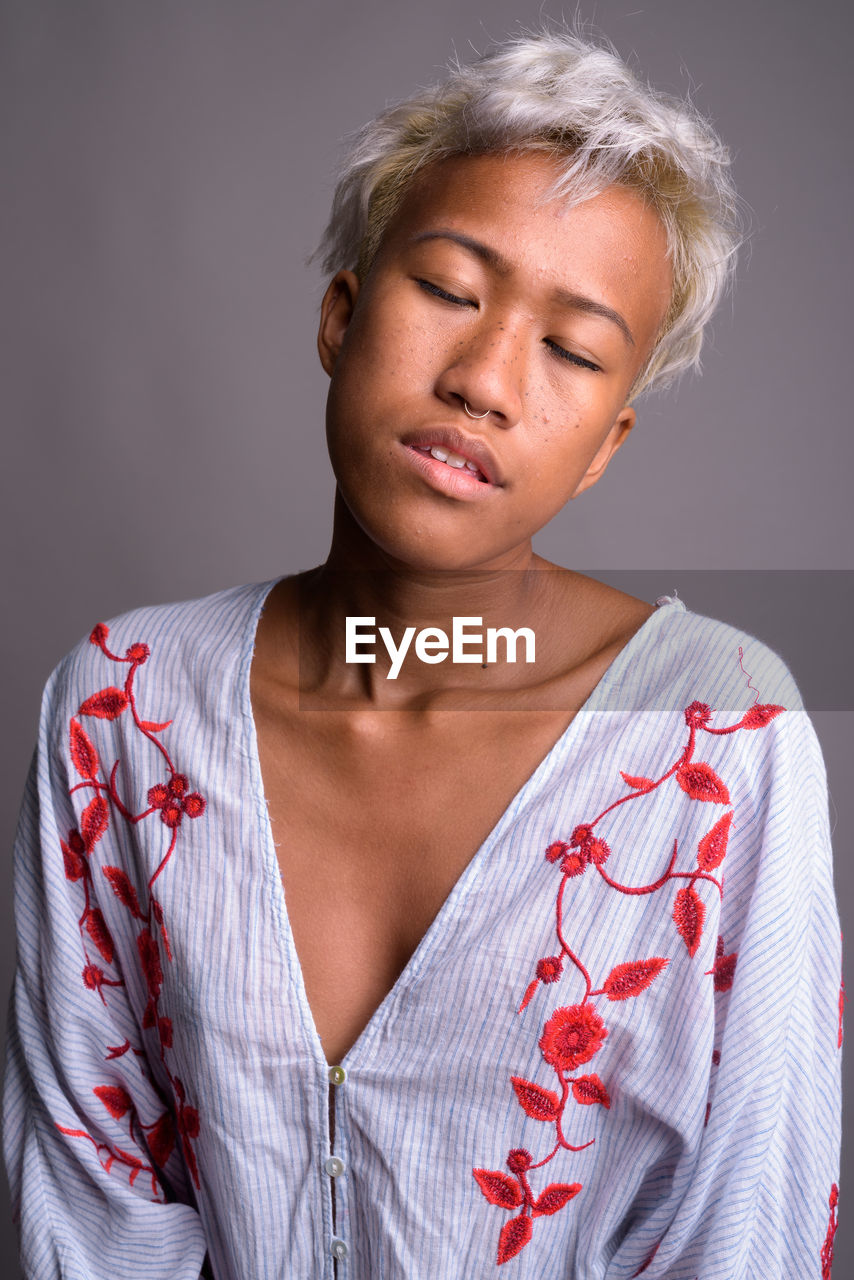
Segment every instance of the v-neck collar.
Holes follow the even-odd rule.
[[[685,606],[679,598],[663,596],[656,601],[657,607],[622,647],[568,725],[515,794],[462,871],[398,977],[339,1064],[349,1069],[367,1054],[394,1006],[413,984],[435,950],[450,921],[455,918],[480,877],[485,860],[519,818],[528,803],[563,760],[594,714],[602,708],[612,685],[620,679],[638,649],[645,643],[674,605],[683,613]],[[249,769],[251,792],[256,806],[261,843],[260,856],[280,931],[280,939],[299,1006],[300,1019],[311,1053],[325,1073],[329,1067],[310,1006],[288,912],[262,776],[256,726],[251,701],[251,669],[259,620],[268,596],[283,578],[260,584],[250,602],[239,665],[236,694],[244,730],[243,752]]]

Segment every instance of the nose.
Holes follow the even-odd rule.
[[[515,327],[505,320],[476,324],[451,354],[436,383],[436,393],[443,402],[460,409],[467,405],[473,417],[490,413],[490,420],[504,427],[512,427],[520,421],[522,414],[522,390],[526,361],[521,326]]]

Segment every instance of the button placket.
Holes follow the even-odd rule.
[[[341,1087],[347,1079],[347,1071],[341,1065],[332,1065],[327,1070],[329,1101],[329,1127],[330,1149],[323,1162],[323,1170],[327,1178],[332,1201],[333,1233],[328,1246],[330,1254],[334,1261],[335,1277],[339,1277],[338,1263],[348,1258],[351,1246],[339,1233],[347,1230],[346,1179],[341,1179],[346,1171],[346,1142],[343,1131],[341,1105],[344,1096],[339,1097]]]

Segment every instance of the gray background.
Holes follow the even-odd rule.
[[[0,106],[3,443],[2,502],[6,623],[3,629],[2,827],[8,849],[34,734],[40,688],[53,664],[94,622],[141,603],[188,597],[310,566],[326,556],[333,488],[321,430],[325,380],[314,353],[314,325],[324,281],[304,264],[326,217],[339,139],[389,101],[432,79],[455,47],[462,57],[541,15],[561,16],[558,2],[451,0],[296,6],[259,0],[1,0],[0,5]],[[668,396],[641,402],[640,424],[603,483],[562,513],[537,540],[540,553],[650,597],[676,588],[691,608],[729,619],[756,633],[788,658],[807,695],[828,762],[842,922],[854,912],[854,879],[848,854],[853,823],[849,764],[854,702],[840,640],[852,633],[851,576],[811,571],[851,570],[850,281],[850,12],[844,3],[793,4],[774,0],[591,0],[580,7],[660,87],[692,95],[733,147],[737,180],[754,228],[734,301],[723,307],[704,355],[705,373]],[[5,916],[0,942],[0,977],[7,988],[13,963],[8,853],[0,865]],[[853,1274],[854,1242],[843,1224],[837,1238],[837,1277]],[[0,1275],[15,1274],[12,1228],[0,1243]]]

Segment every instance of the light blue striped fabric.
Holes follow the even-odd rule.
[[[59,666],[46,687],[37,753],[20,821],[15,882],[19,961],[10,1022],[4,1144],[28,1277],[76,1280],[197,1280],[207,1252],[216,1280],[374,1280],[506,1276],[622,1280],[638,1274],[672,1280],[820,1277],[838,1161],[840,933],[832,886],[825,772],[815,735],[785,665],[758,640],[666,600],[633,638],[475,854],[395,986],[343,1062],[347,1079],[332,1088],[301,980],[262,791],[248,688],[255,625],[270,583],[231,590],[199,602],[138,610],[113,622],[102,644],[84,642]],[[561,955],[555,922],[562,889],[562,973],[533,987],[538,960]],[[329,1091],[335,1106],[335,1224],[330,1158]],[[718,734],[768,703],[784,712]]]

